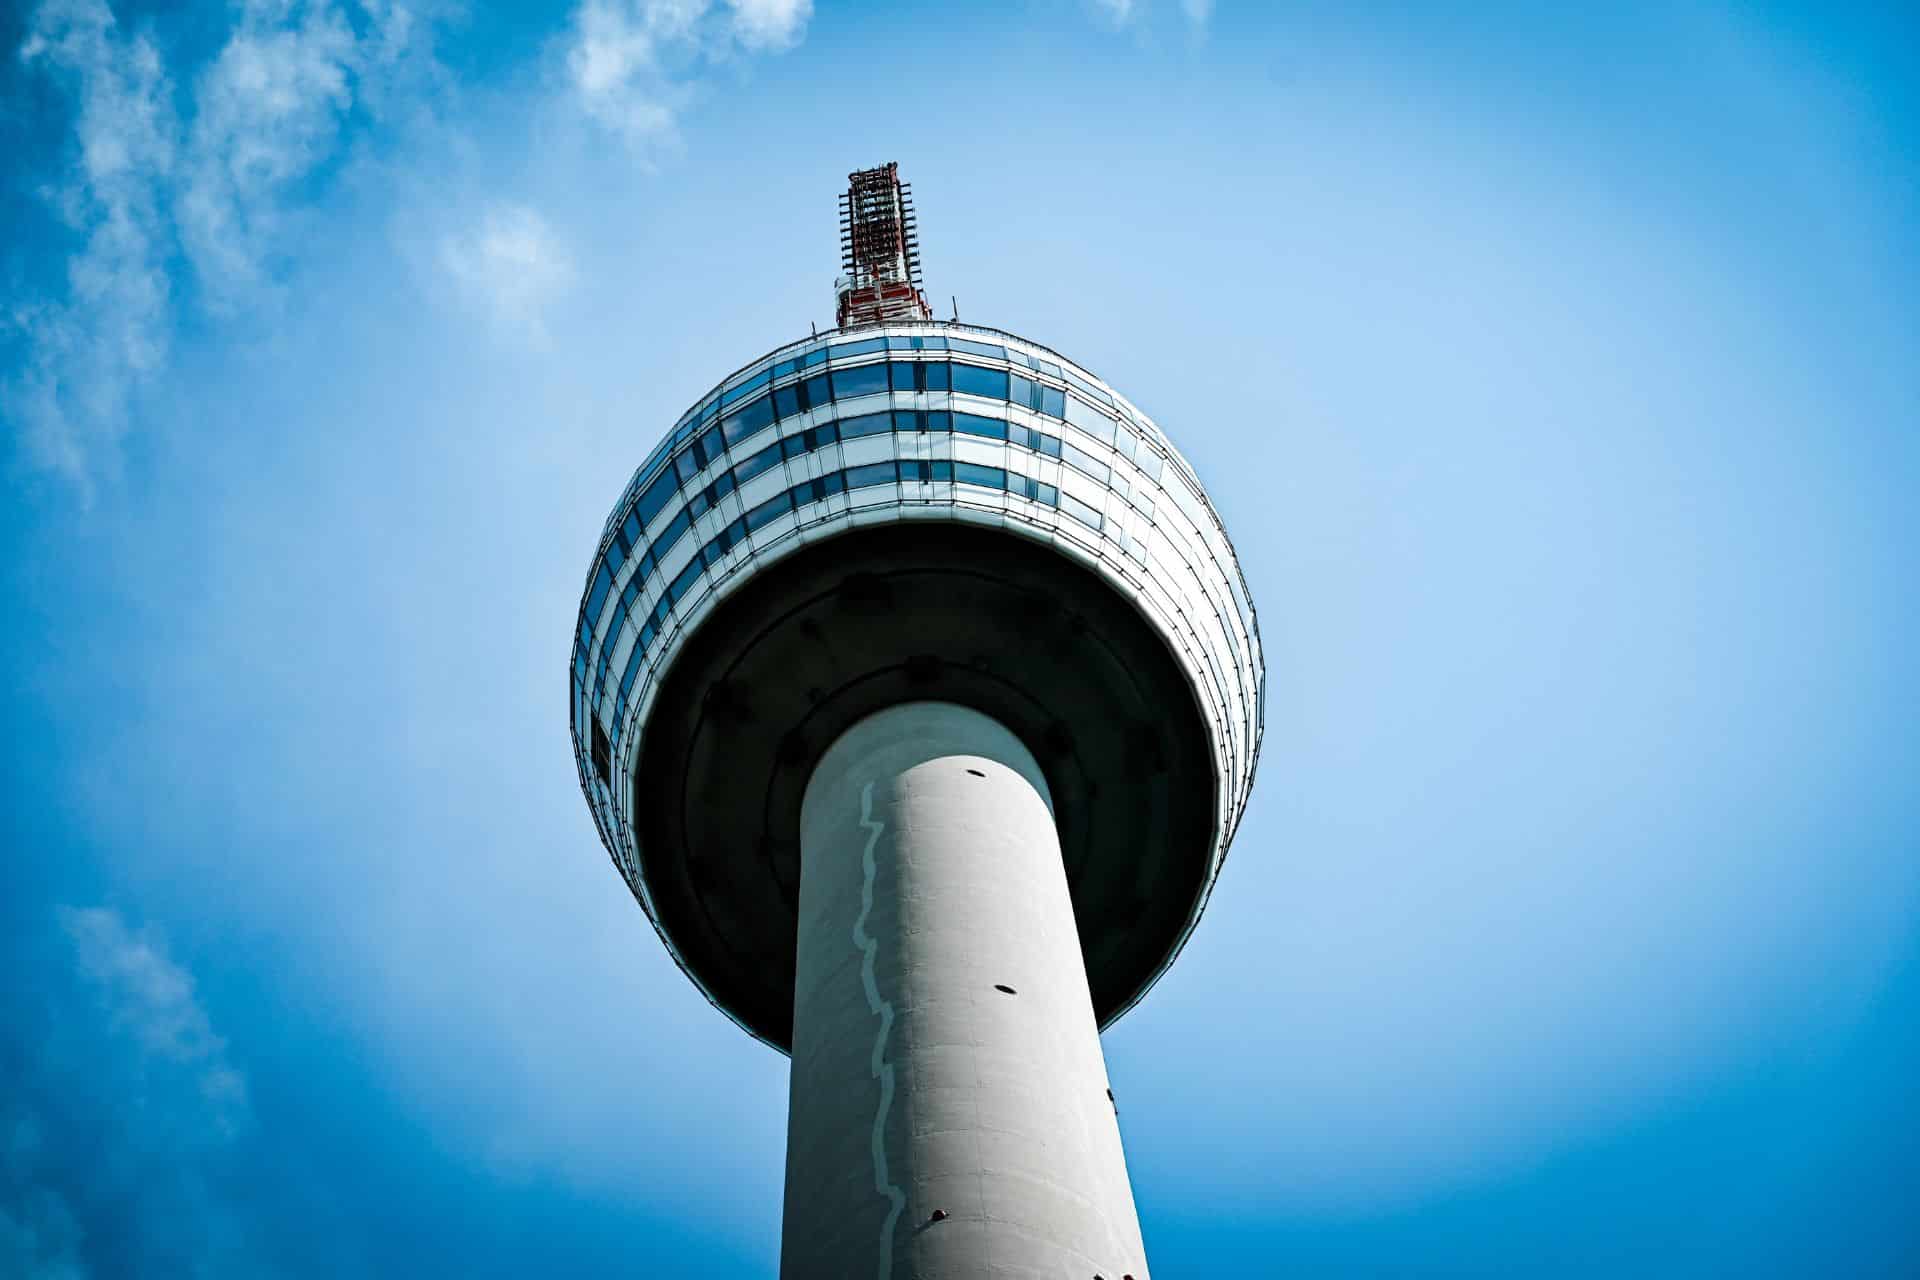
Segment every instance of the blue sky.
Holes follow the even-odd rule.
[[[786,1064],[714,1014],[672,966],[597,844],[568,755],[563,675],[580,584],[606,509],[665,425],[721,375],[831,315],[836,194],[848,169],[898,158],[916,189],[931,294],[1085,362],[1154,414],[1194,461],[1239,545],[1267,644],[1268,728],[1256,795],[1207,918],[1174,972],[1104,1040],[1156,1275],[1907,1275],[1919,1264],[1920,814],[1914,626],[1920,470],[1920,33],[1910,12],[1712,6],[1278,6],[1187,1],[987,5],[597,0],[516,9],[250,1],[230,8],[50,0],[1,12],[0,463],[0,848],[0,1273],[33,1276],[624,1273],[765,1277],[776,1262]]]

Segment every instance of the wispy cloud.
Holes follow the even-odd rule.
[[[590,117],[641,150],[675,141],[678,117],[690,99],[701,70],[741,52],[769,52],[787,49],[800,42],[812,12],[811,0],[732,0],[716,6],[709,0],[584,0],[575,11],[565,49],[569,81],[580,105]]]
[[[204,290],[218,307],[230,307],[259,287],[263,259],[275,240],[285,189],[308,173],[331,149],[344,114],[351,108],[358,52],[356,38],[339,11],[321,4],[296,13],[287,4],[249,2],[221,52],[198,78],[186,168],[177,203],[181,238]]]
[[[447,235],[441,243],[440,262],[463,296],[487,310],[497,325],[518,336],[544,342],[546,309],[575,281],[575,268],[566,246],[538,211],[522,205],[502,204],[487,209],[477,224],[465,231]]]
[[[171,87],[158,49],[148,37],[124,32],[103,0],[48,0],[36,14],[19,56],[30,67],[42,68],[65,85],[77,102],[72,167],[45,191],[63,220],[83,241],[67,263],[67,291],[61,299],[15,305],[5,321],[26,336],[28,353],[23,367],[0,390],[0,407],[17,425],[30,464],[63,473],[85,488],[91,455],[115,442],[124,430],[130,396],[167,359],[170,282],[166,268],[170,242],[162,186],[176,166],[178,127],[171,104]]]
[[[132,928],[112,909],[63,907],[55,910],[34,1003],[9,1005],[19,1046],[0,1111],[0,1274],[62,1280],[134,1270],[173,1274],[266,1274],[249,1241],[242,1214],[225,1192],[228,1163],[253,1128],[247,1081],[198,997],[195,982],[153,934]]]
[[[245,1077],[229,1060],[226,1041],[217,1035],[197,998],[191,975],[171,960],[152,937],[132,932],[118,913],[105,908],[66,908],[57,911],[59,923],[72,947],[76,970],[91,988],[108,1025],[144,1057],[182,1068],[198,1093],[204,1121],[219,1136],[230,1137],[244,1127],[250,1112]]]
[[[178,264],[189,263],[200,300],[215,314],[231,314],[259,302],[275,277],[274,258],[288,249],[287,221],[307,196],[302,186],[335,152],[356,104],[380,97],[423,41],[416,11],[390,0],[367,0],[350,12],[326,0],[245,0],[215,57],[189,78],[172,75],[152,27],[129,31],[104,0],[42,0],[19,52],[24,67],[51,76],[74,104],[73,135],[64,172],[42,186],[52,207],[81,242],[68,259],[64,291],[15,305],[0,319],[26,352],[0,385],[0,406],[30,467],[62,473],[87,495],[98,471],[111,468],[142,389],[166,364],[183,292]]]

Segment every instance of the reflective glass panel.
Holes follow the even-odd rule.
[[[834,396],[839,399],[888,390],[887,367],[883,362],[849,369],[835,369],[831,375]]]

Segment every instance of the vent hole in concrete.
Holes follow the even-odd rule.
[[[965,771],[971,775],[976,777],[985,778],[986,776],[982,771],[975,769],[969,768]]]
[[[995,984],[995,989],[1000,992],[1010,995],[1018,994],[1013,987],[1003,984]]]

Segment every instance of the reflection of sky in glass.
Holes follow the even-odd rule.
[[[1194,463],[1235,537],[1261,617],[1270,688],[1260,782],[1207,918],[1170,976],[1106,1040],[1147,1239],[1159,1273],[1900,1274],[1920,1249],[1910,1208],[1920,955],[1910,610],[1916,573],[1914,32],[1909,25],[1715,14],[1344,24],[1219,5],[1202,33],[1164,4],[1123,27],[1066,4],[979,16],[822,8],[797,47],[691,59],[675,144],[630,152],[566,96],[565,20],[481,14],[440,30],[441,73],[393,79],[285,145],[321,157],[212,240],[185,197],[224,192],[193,150],[216,36],[164,14],[121,24],[164,54],[180,142],[152,182],[98,178],[156,247],[108,256],[122,287],[153,266],[169,300],[145,312],[127,287],[93,292],[94,312],[18,309],[0,344],[12,462],[1,511],[6,987],[0,1070],[0,1273],[70,1256],[102,1276],[199,1256],[218,1274],[456,1271],[767,1275],[777,1235],[785,1064],[714,1015],[667,959],[599,848],[572,775],[563,681],[585,560],[630,471],[698,394],[829,310],[834,196],[847,169],[897,157],[914,186],[935,300],[1073,353],[1152,413]],[[34,192],[63,182],[84,43],[5,60],[9,124],[12,295],[59,301],[81,243]],[[134,348],[161,352],[130,394],[123,439],[80,433],[86,489],[28,462],[49,452],[27,398],[36,368],[104,370]],[[110,355],[76,363],[74,334],[106,334]],[[258,254],[245,283],[211,244]],[[141,80],[86,80],[99,104]],[[848,105],[878,75],[885,110]]]

